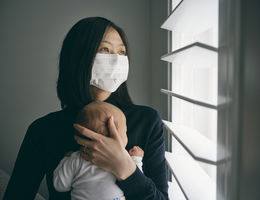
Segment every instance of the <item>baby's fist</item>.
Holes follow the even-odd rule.
[[[143,157],[144,156],[144,152],[140,147],[136,146],[135,146],[129,150],[129,155],[132,156],[138,156]]]

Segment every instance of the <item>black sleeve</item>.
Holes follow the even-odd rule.
[[[42,129],[39,125],[38,121],[36,119],[29,127],[27,131],[21,146],[16,160],[15,165],[4,196],[3,200],[22,200],[20,199],[32,200],[34,199],[44,175],[45,174],[43,158],[42,139],[40,136],[41,135],[39,131],[42,131]]]
[[[145,156],[143,160],[144,166],[144,174],[137,168],[135,172],[129,177],[125,180],[121,181],[117,181],[118,186],[123,190],[126,197],[126,199],[145,200],[164,200],[168,199],[168,183],[166,174],[165,155],[165,143],[163,133],[163,128],[162,121],[158,113],[156,111],[155,117],[150,125],[154,127],[153,128],[149,138],[148,138],[148,147],[145,153],[144,151]]]

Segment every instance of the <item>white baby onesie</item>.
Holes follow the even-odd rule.
[[[92,163],[81,158],[79,150],[78,152],[73,152],[70,156],[66,156],[62,159],[57,167],[54,171],[53,176],[53,182],[54,186],[57,191],[62,192],[71,191],[71,200],[91,200],[95,199],[102,200],[123,200],[125,199],[123,191],[116,185],[116,178],[113,174],[102,169],[93,164]],[[142,169],[142,157],[133,156],[133,159],[136,164],[141,171]]]

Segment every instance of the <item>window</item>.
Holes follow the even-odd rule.
[[[219,199],[217,184],[220,180],[218,174],[218,166],[226,159],[222,155],[227,155],[218,152],[222,151],[218,141],[223,129],[218,127],[224,127],[223,120],[223,111],[227,102],[227,98],[220,95],[220,80],[224,80],[219,66],[219,0],[171,0],[169,4],[170,11],[168,17],[160,27],[169,31],[169,52],[161,57],[160,59],[169,63],[169,71],[170,77],[168,89],[161,89],[162,93],[169,96],[170,103],[169,109],[170,115],[169,119],[163,121],[166,129],[171,137],[172,142],[170,151],[166,153],[166,158],[167,164],[172,174],[172,180],[169,184],[169,193],[170,199],[211,200]]]

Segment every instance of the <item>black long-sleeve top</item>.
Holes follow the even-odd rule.
[[[44,175],[46,175],[47,184],[49,192],[49,200],[63,200],[70,199],[70,192],[58,192],[54,189],[53,182],[53,173],[59,162],[64,156],[66,152],[78,150],[79,146],[74,139],[75,130],[72,125],[75,122],[77,111],[69,108],[66,108],[62,110],[50,113],[32,122],[28,128],[18,154],[12,174],[5,193],[4,199],[9,200],[24,199],[29,200],[34,199]],[[162,122],[158,112],[151,108],[146,106],[135,105],[127,106],[119,106],[113,98],[109,98],[105,101],[111,103],[123,110],[127,120],[127,129],[128,143],[126,149],[128,150],[136,145],[141,147],[144,151],[143,166],[143,174],[137,167],[134,173],[125,180],[116,182],[124,193],[127,200],[161,200],[168,199],[168,185],[166,176],[165,155],[165,146],[163,132]]]

